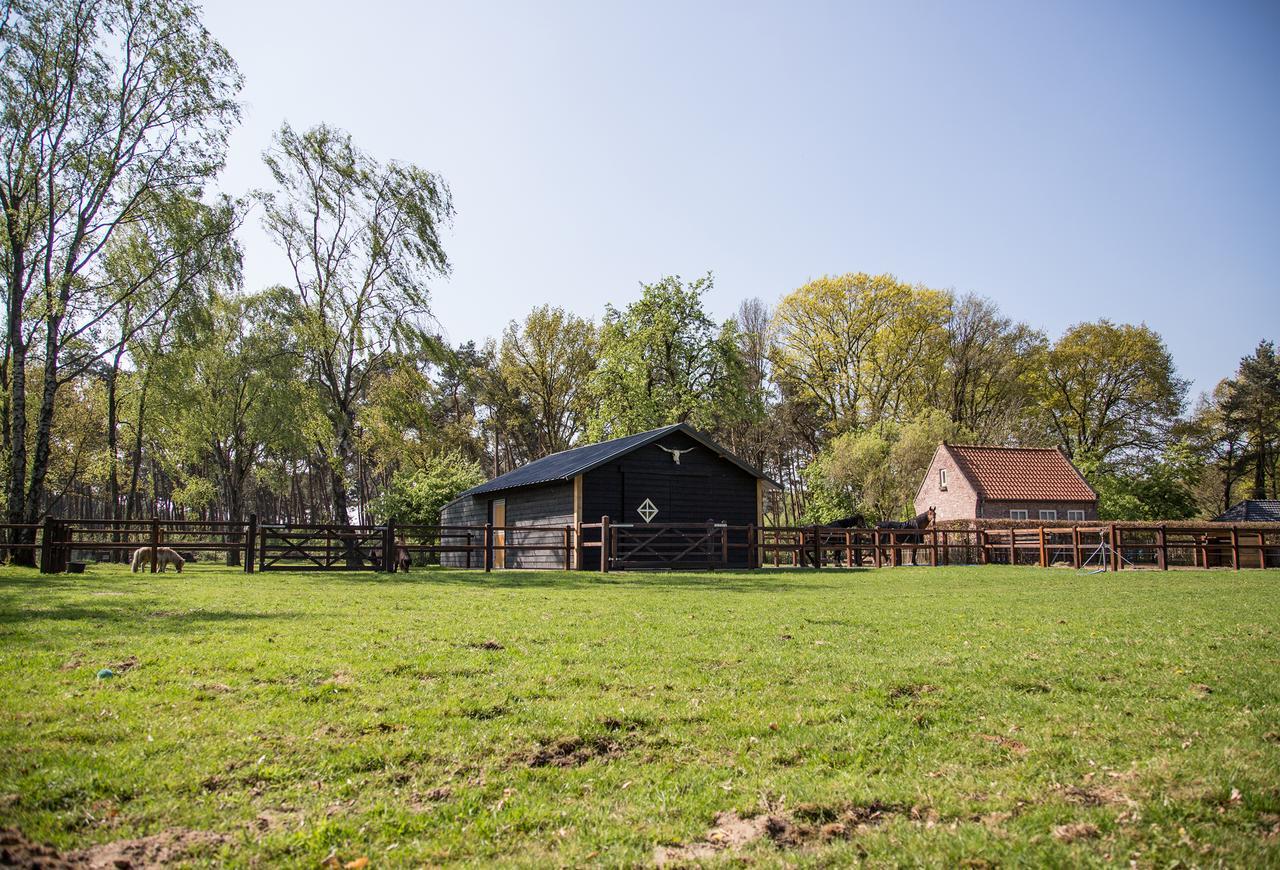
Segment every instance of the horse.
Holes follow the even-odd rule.
[[[395,543],[395,552],[392,573],[399,571],[409,573],[411,562],[404,538],[397,537]],[[381,546],[374,548],[370,555],[371,561],[375,567],[381,567],[383,558]]]
[[[864,516],[858,513],[834,520],[826,524],[830,527],[846,529],[852,528],[856,529],[867,528],[868,524]],[[861,566],[863,557],[862,550],[858,545],[865,542],[871,543],[865,540],[865,536],[854,534],[851,541],[855,545],[852,554],[852,565]],[[836,555],[838,565],[841,551],[837,550]]]
[[[163,573],[171,563],[175,567],[178,573],[182,573],[186,560],[173,549],[166,547],[159,547],[155,553],[158,570]],[[136,549],[131,560],[131,572],[135,573],[150,567],[153,548],[148,546]]]
[[[936,510],[931,505],[926,512],[919,514],[909,521],[885,521],[877,523],[875,529],[880,530],[918,530],[913,532],[900,533],[891,537],[895,544],[896,564],[902,565],[901,548],[896,545],[901,544],[922,544],[924,539],[923,530],[933,526],[936,521]],[[913,547],[911,551],[911,564],[915,567],[917,550]]]

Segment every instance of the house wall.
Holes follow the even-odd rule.
[[[1037,500],[1025,501],[991,500],[983,499],[969,480],[961,471],[946,445],[939,445],[914,501],[915,512],[922,513],[931,506],[936,508],[938,521],[962,519],[1008,519],[1010,509],[1026,509],[1029,521],[1038,519],[1039,510],[1057,510],[1059,521],[1067,521],[1067,510],[1084,510],[1086,521],[1097,520],[1097,502]],[[938,471],[945,468],[948,473],[948,484],[945,492],[940,488]]]
[[[914,501],[914,507],[917,514],[923,513],[931,506],[935,508],[937,521],[960,519],[972,519],[977,516],[978,494],[968,479],[961,474],[954,459],[944,445],[939,445]],[[939,481],[939,469],[947,469],[948,483],[946,490],[942,490]]]
[[[1008,519],[1010,510],[1019,509],[1028,511],[1027,520],[1038,520],[1040,510],[1057,510],[1057,521],[1068,521],[1068,510],[1084,510],[1086,521],[1096,520],[1098,516],[1096,502],[1062,501],[1024,501],[982,500],[979,506],[979,518],[998,519]]]
[[[490,501],[506,497],[506,526],[556,526],[555,531],[508,532],[508,543],[517,544],[553,546],[557,549],[526,551],[508,550],[505,555],[505,565],[493,567],[522,568],[564,568],[563,527],[574,525],[574,497],[572,481],[530,487],[493,494]]]

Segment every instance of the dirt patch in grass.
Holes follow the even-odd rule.
[[[1100,836],[1100,830],[1095,824],[1084,822],[1075,822],[1054,827],[1052,831],[1053,837],[1057,840],[1064,843],[1073,843],[1081,840],[1092,839]]]
[[[82,665],[82,658],[84,653],[77,651],[72,654],[70,658],[60,666],[59,670],[64,672],[74,670],[78,668]]]
[[[939,691],[938,687],[930,684],[911,684],[893,687],[889,690],[888,695],[889,699],[894,700],[912,700],[918,698],[923,695],[933,693]]]
[[[160,868],[171,864],[200,849],[216,848],[229,841],[225,835],[210,832],[173,829],[143,838],[121,840],[63,853],[48,846],[31,841],[16,830],[6,829],[0,832],[0,866],[37,867],[59,870],[63,868],[78,868],[90,870],[116,870],[120,868]]]
[[[140,665],[140,661],[136,655],[132,655],[119,662],[109,664],[107,667],[118,675],[123,674],[135,668]]]
[[[578,736],[557,738],[549,743],[543,743],[519,756],[519,760],[530,768],[549,767],[577,767],[594,760],[608,761],[622,756],[633,742],[625,737],[601,736],[586,738]]]
[[[985,741],[1009,750],[1017,754],[1026,754],[1028,751],[1027,747],[1021,741],[1000,735],[995,735],[983,734],[978,737]]]
[[[836,806],[808,804],[797,806],[791,813],[779,809],[744,818],[735,811],[719,812],[704,838],[689,844],[661,845],[655,848],[654,861],[659,866],[671,864],[683,865],[709,859],[720,853],[737,851],[755,842],[768,842],[780,849],[792,849],[810,844],[850,838],[861,832],[881,824],[898,814],[905,814],[914,821],[936,821],[936,814],[916,807],[905,811],[901,807],[873,802],[865,805],[848,804]]]
[[[494,640],[487,640],[482,642],[473,642],[466,645],[468,648],[480,650],[498,651],[506,649],[504,645]]]

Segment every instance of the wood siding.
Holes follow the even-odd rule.
[[[467,496],[455,500],[445,505],[441,512],[441,525],[482,526],[488,521],[488,504],[486,500]],[[463,567],[467,565],[467,553],[440,553],[441,565],[447,567]],[[484,567],[482,558],[478,552],[471,554],[470,566],[477,568]],[[448,542],[459,546],[465,542],[460,539],[453,539]],[[477,544],[482,543],[482,536],[473,542]]]

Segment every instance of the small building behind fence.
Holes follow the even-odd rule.
[[[943,442],[938,447],[914,500],[917,514],[935,506],[938,521],[985,519],[1056,521],[1089,521],[1097,519],[1097,494],[1067,457],[1057,448],[1004,447],[989,445],[960,445]]]
[[[733,526],[762,525],[764,489],[777,487],[761,471],[685,423],[568,450],[536,460],[462,493],[442,509],[441,526],[472,527],[493,524],[494,568],[560,567],[551,545],[567,530],[598,523],[607,515],[615,525],[632,528],[718,524]],[[599,528],[583,528],[574,567],[600,569]],[[442,565],[463,568],[467,557],[457,552],[441,554]],[[746,567],[748,555],[745,549],[733,549],[728,564]],[[700,552],[695,546],[684,561],[696,562]]]

